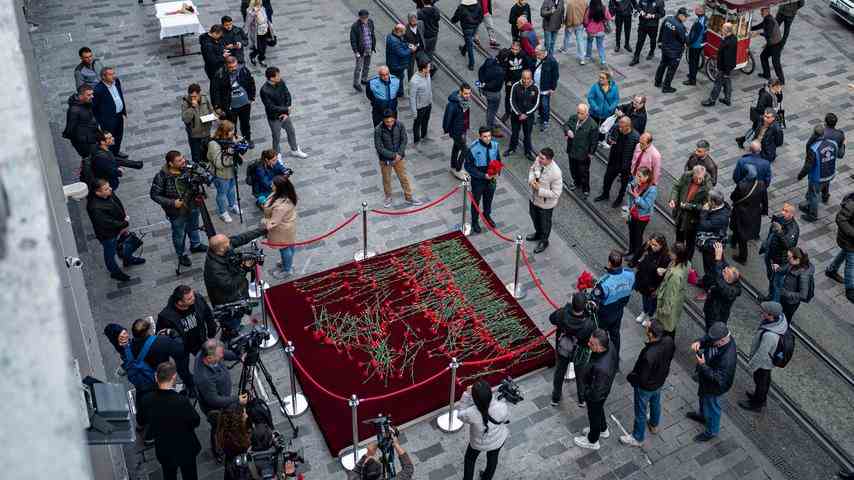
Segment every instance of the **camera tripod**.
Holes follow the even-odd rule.
[[[278,392],[276,388],[271,375],[260,357],[260,351],[257,349],[251,349],[246,355],[243,365],[239,382],[239,393],[247,393],[250,398],[260,398],[256,389],[256,380],[261,393],[261,398],[267,401],[267,396],[262,384],[258,378],[258,371],[260,371],[270,389],[270,391],[278,403],[280,411],[287,420],[292,430],[294,439],[298,436],[299,429],[295,425],[285,409],[285,403]]]

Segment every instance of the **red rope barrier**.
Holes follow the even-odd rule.
[[[540,281],[534,272],[528,258],[527,253],[523,248],[521,252],[523,260],[532,279],[535,285],[548,303],[554,308],[557,309],[561,306],[554,302],[545,291]]]
[[[415,389],[423,386],[435,380],[446,373],[450,369],[446,366],[445,368],[428,378],[420,382],[406,387],[400,390],[382,395],[360,399],[361,402],[364,402],[380,400],[384,400]]]
[[[266,241],[262,242],[263,245],[273,248],[283,248],[300,246],[320,241],[332,235],[346,226],[358,217],[359,213],[355,213],[342,223],[330,231],[320,236],[308,240],[292,243],[274,243]]]
[[[401,211],[397,211],[373,209],[369,211],[380,215],[399,216],[413,214],[425,210],[445,201],[445,200],[458,191],[460,187],[458,186],[437,199],[425,205],[413,209]]]
[[[483,222],[487,227],[490,230],[499,238],[509,242],[515,242],[515,240],[506,236],[502,234],[493,226],[491,226],[490,222],[486,220],[484,213],[481,210],[474,198],[471,192],[467,192],[467,195],[471,203],[474,207],[478,213]]]

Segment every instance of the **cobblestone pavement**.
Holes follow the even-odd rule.
[[[158,40],[158,27],[150,3],[138,8],[135,2],[74,2],[36,1],[32,10],[42,28],[32,35],[41,64],[40,74],[63,177],[71,181],[79,161],[69,144],[58,136],[64,125],[65,102],[73,89],[72,73],[78,48],[88,44],[105,64],[115,65],[123,82],[129,114],[124,150],[145,163],[143,171],[129,171],[117,191],[128,209],[132,227],[150,230],[143,253],[149,263],[129,270],[132,280],[120,284],[108,279],[92,229],[81,208],[70,209],[84,262],[91,303],[99,326],[114,322],[128,324],[134,318],[157,314],[174,286],[186,282],[202,290],[202,255],[193,255],[194,266],[177,278],[169,231],[159,207],[148,199],[150,180],[161,166],[166,149],[188,150],[178,111],[179,99],[190,82],[204,82],[199,55],[167,60],[178,49],[176,40]],[[312,156],[304,160],[288,159],[300,197],[299,238],[306,238],[324,232],[356,211],[363,200],[377,207],[382,198],[365,98],[350,89],[352,59],[346,40],[347,29],[361,3],[331,0],[305,1],[274,1],[279,29],[279,46],[268,51],[269,64],[280,66],[295,98],[294,122],[302,148]],[[696,404],[695,389],[685,365],[675,363],[665,391],[663,430],[642,450],[622,447],[613,435],[600,451],[591,453],[575,447],[571,440],[586,423],[586,413],[568,402],[558,409],[548,406],[551,370],[535,373],[521,382],[526,400],[513,408],[512,436],[501,457],[498,478],[784,478],[725,414],[721,439],[710,444],[692,444],[691,439],[700,427],[684,419],[684,412]],[[454,229],[460,218],[459,198],[453,197],[444,204],[411,217],[370,217],[371,247],[382,252]],[[430,142],[409,149],[408,166],[420,199],[434,199],[457,185],[446,169],[450,142],[440,137],[439,122],[448,90],[438,75]],[[443,435],[426,421],[406,429],[403,446],[413,454],[419,479],[459,478],[467,434]],[[572,245],[556,235],[549,250],[533,262],[551,295],[565,301],[564,291],[582,269],[597,271],[598,266],[577,256]],[[350,260],[361,239],[356,223],[329,239],[297,250],[295,269],[300,274],[316,272]],[[302,431],[297,443],[305,449],[309,478],[343,478],[338,462],[329,454],[310,413],[297,419]],[[524,234],[528,226],[524,193],[510,179],[504,180],[496,195],[495,216],[502,232]],[[502,280],[512,280],[513,247],[485,233],[472,240]],[[613,433],[632,424],[631,390],[621,374],[607,405]],[[545,330],[548,307],[525,276],[526,297],[521,303],[536,323]],[[628,372],[641,345],[641,334],[630,319],[624,324],[623,372]],[[160,472],[150,452],[138,466],[136,448],[126,448],[130,476],[160,479]],[[239,17],[236,6],[217,0],[198,3],[205,27],[224,14]],[[282,394],[289,392],[287,370],[278,350],[264,355]],[[260,101],[251,115],[257,152],[271,144]],[[204,478],[219,478],[222,472],[205,449],[199,460]],[[103,337],[99,339],[108,372],[119,363]],[[244,198],[247,228],[257,223],[259,215]],[[242,230],[237,221],[227,226],[214,218],[216,228],[230,234]],[[389,30],[390,21],[375,13],[378,36]],[[208,433],[204,426],[197,432],[206,446]],[[817,48],[799,39],[793,48]],[[261,69],[253,69],[257,83],[263,81]],[[402,208],[402,197],[397,193],[394,207]],[[401,117],[408,125],[413,117],[405,112]],[[380,40],[376,59],[383,58]]]

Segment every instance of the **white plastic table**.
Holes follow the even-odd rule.
[[[178,1],[161,3],[156,3],[155,8],[156,16],[160,23],[160,39],[179,37],[181,44],[181,54],[166,57],[171,58],[195,54],[186,52],[184,36],[204,33],[204,29],[199,21],[198,10],[191,0]],[[185,4],[194,7],[195,13],[191,14],[168,14],[168,12],[174,12],[180,9]]]

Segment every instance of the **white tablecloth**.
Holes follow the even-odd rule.
[[[175,37],[188,34],[200,34],[205,32],[199,20],[197,7],[189,0],[184,1],[180,1],[160,3],[155,3],[156,15],[160,22],[160,39]],[[184,4],[192,5],[196,12],[195,14],[177,14],[167,15],[167,12],[175,12]]]

